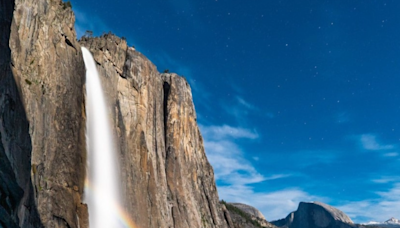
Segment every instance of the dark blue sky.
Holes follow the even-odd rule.
[[[385,220],[391,217],[400,217],[400,100],[398,87],[400,83],[400,2],[395,0],[389,1],[337,1],[319,0],[297,1],[181,0],[170,0],[158,1],[147,0],[85,1],[71,0],[77,19],[76,28],[80,36],[87,30],[93,30],[96,35],[110,31],[127,38],[128,43],[147,56],[161,71],[168,69],[186,77],[191,84],[199,123],[205,140],[206,151],[216,175],[220,198],[250,204],[260,209],[268,220],[278,219],[295,210],[299,201],[322,201],[342,209],[355,221]]]

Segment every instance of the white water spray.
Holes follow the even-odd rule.
[[[82,47],[83,58],[86,66],[86,88],[87,98],[86,103],[87,125],[87,135],[88,161],[87,178],[85,186],[85,200],[88,205],[89,211],[89,222],[91,228],[116,228],[121,226],[118,220],[118,209],[120,202],[119,184],[117,158],[111,127],[111,122],[107,111],[107,107],[103,93],[100,79],[96,67],[96,65],[91,54],[86,48]]]

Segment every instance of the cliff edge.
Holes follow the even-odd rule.
[[[114,129],[120,148],[120,162],[122,170],[122,184],[126,203],[125,208],[139,227],[227,227],[219,202],[212,168],[207,160],[204,150],[203,141],[197,124],[195,111],[190,87],[185,79],[175,74],[160,74],[154,65],[147,58],[132,47],[128,47],[125,41],[111,34],[106,34],[101,37],[93,38],[84,37],[80,40],[80,44],[86,47],[92,52],[98,68],[107,98],[110,104],[110,111],[114,118]]]
[[[86,157],[85,138],[85,68],[81,53],[81,46],[85,46],[92,52],[101,76],[111,115],[113,116],[114,132],[118,141],[123,191],[125,198],[123,207],[139,228],[154,227],[229,227],[223,210],[219,202],[212,168],[205,155],[203,141],[197,124],[190,86],[185,79],[175,74],[160,74],[152,63],[123,40],[111,34],[96,38],[85,38],[78,42],[74,28],[74,16],[71,5],[60,0],[0,0],[0,22],[1,26],[0,47],[0,137],[0,227],[31,227],[88,228],[88,210],[82,199],[84,187]]]

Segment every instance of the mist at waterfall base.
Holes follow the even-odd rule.
[[[93,58],[90,52],[86,48],[82,47],[83,58],[86,66],[86,104],[87,126],[87,149],[88,153],[87,160],[87,177],[85,183],[85,190],[84,199],[88,206],[89,214],[89,224],[91,228],[114,228],[125,227],[124,222],[120,218],[120,213],[121,197],[119,183],[119,172],[115,147],[109,115],[98,72]]]

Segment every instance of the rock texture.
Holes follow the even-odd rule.
[[[270,222],[273,224],[279,227],[283,227],[286,228],[293,223],[295,212],[291,212],[286,218]]]
[[[2,16],[1,48],[8,48],[6,57],[1,54],[2,66],[0,88],[1,121],[0,126],[1,139],[0,152],[2,163],[8,163],[8,166],[0,166],[1,172],[8,174],[7,181],[2,182],[2,197],[8,206],[6,210],[13,223],[20,227],[62,227],[77,228],[79,222],[85,222],[86,209],[81,203],[83,188],[85,157],[83,91],[84,75],[85,69],[74,31],[74,15],[70,7],[60,0],[1,0],[1,10],[7,10]],[[3,28],[4,21],[10,24]],[[8,225],[3,227],[14,227]]]
[[[27,133],[28,126],[26,118],[14,79],[11,73],[11,51],[8,44],[14,7],[14,2],[1,0],[0,3],[0,227],[9,227],[11,228],[18,227],[19,222],[18,213],[18,207],[24,195],[23,186],[29,185],[29,169],[30,165],[29,163],[30,155],[29,136]],[[16,146],[25,144],[29,148],[17,150]],[[14,126],[18,118],[22,123]],[[21,131],[27,132],[23,135]],[[13,150],[12,154],[10,150]]]
[[[138,227],[228,227],[218,200],[218,196],[214,180],[213,171],[205,155],[203,141],[197,125],[195,111],[190,87],[185,79],[175,74],[160,74],[152,63],[144,56],[133,48],[127,46],[125,41],[111,34],[107,34],[99,38],[84,38],[79,42],[92,52],[95,60],[98,64],[98,68],[110,106],[110,112],[114,118],[115,130],[120,147],[120,163],[122,170],[122,184],[126,203],[125,207]]]
[[[360,227],[359,225],[355,225],[349,217],[341,211],[333,207],[323,203],[317,202],[308,203],[304,202],[301,202],[298,207],[297,211],[291,213],[284,219],[272,222],[272,224],[280,227],[295,228],[347,228]]]
[[[74,29],[74,16],[70,5],[59,0],[0,0],[0,31],[0,74],[0,227],[15,227],[88,228],[88,213],[86,205],[82,204],[83,187],[86,171],[84,88],[85,69],[80,45],[88,47],[96,60],[110,106],[110,113],[114,121],[114,129],[119,148],[122,186],[125,199],[123,206],[136,225],[141,228],[163,227],[167,228],[208,227],[218,228],[233,227],[219,202],[212,168],[206,158],[202,138],[197,125],[191,90],[186,80],[175,74],[160,74],[148,59],[118,37],[111,35],[77,41]]]
[[[223,209],[225,213],[225,217],[231,227],[236,228],[262,228],[260,227],[269,228],[277,228],[270,223],[266,221],[262,213],[255,208],[248,205],[237,203],[227,203],[222,200]]]
[[[239,203],[229,203],[234,206],[251,215],[252,216],[260,218],[265,220],[265,218],[263,214],[257,209],[251,206],[245,204]]]

